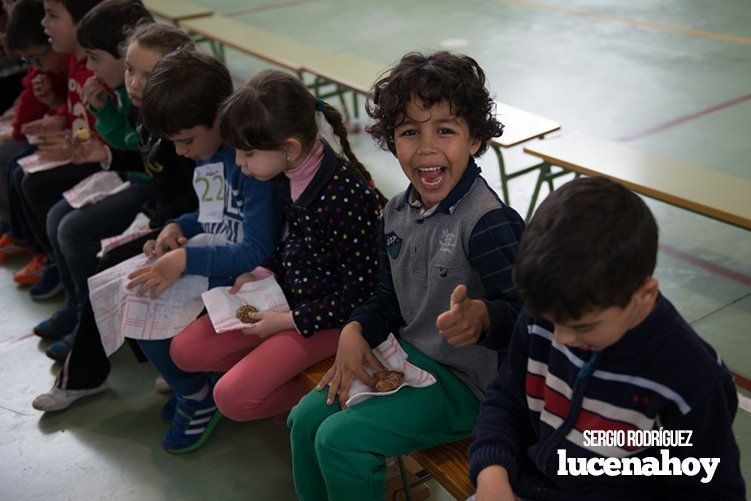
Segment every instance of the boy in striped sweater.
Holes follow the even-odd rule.
[[[652,214],[640,198],[621,185],[601,178],[586,178],[570,182],[550,195],[538,210],[521,240],[513,276],[525,305],[509,347],[509,358],[486,392],[470,453],[471,479],[477,486],[477,499],[661,499],[744,499],[745,484],[740,474],[739,451],[731,427],[737,406],[737,393],[730,374],[713,348],[700,338],[659,291],[658,282],[653,276],[657,252],[658,230]]]

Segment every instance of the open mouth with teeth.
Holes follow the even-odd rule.
[[[444,183],[446,176],[446,167],[433,166],[431,167],[422,167],[417,169],[417,176],[422,187],[429,190],[435,190],[440,188]]]

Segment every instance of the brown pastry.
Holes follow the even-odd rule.
[[[258,321],[255,319],[251,318],[250,314],[258,312],[258,310],[256,307],[249,305],[244,305],[237,309],[236,316],[242,323],[251,324]]]
[[[74,135],[74,137],[77,141],[82,142],[86,142],[90,140],[92,136],[90,130],[88,129],[79,129],[81,130],[76,131]]]
[[[403,383],[404,375],[401,371],[378,371],[373,376],[375,380],[375,388],[377,392],[389,392],[399,387]]]

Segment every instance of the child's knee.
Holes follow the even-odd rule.
[[[322,406],[326,406],[325,398],[319,398],[322,392],[312,391],[303,397],[291,410],[286,423],[291,430],[291,435],[293,440],[297,437],[312,437],[323,421],[330,414],[327,412],[322,412]]]
[[[350,443],[351,432],[348,428],[346,419],[342,419],[343,416],[336,414],[327,419],[319,426],[315,436],[315,448],[316,454],[319,458],[334,457],[349,449],[353,445]]]
[[[238,385],[232,380],[224,376],[216,384],[213,391],[213,395],[216,406],[224,416],[234,421],[248,421],[254,419],[253,410],[254,405],[246,400],[245,396],[246,392],[242,390],[247,387],[247,383]]]
[[[195,323],[194,322],[172,339],[170,350],[170,355],[174,363],[182,370],[188,372],[202,372],[208,370],[201,365],[200,349],[201,347],[195,343],[191,342],[190,335],[191,329]]]

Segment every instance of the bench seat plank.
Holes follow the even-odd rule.
[[[303,62],[316,60],[327,57],[328,53],[307,45],[276,34],[221,15],[212,16],[186,20],[179,23],[180,27],[209,39],[215,41],[276,65],[299,73],[302,69]]]
[[[505,148],[509,148],[530,140],[543,136],[549,133],[560,129],[561,125],[554,121],[520,109],[498,101],[496,101],[496,118],[505,125],[503,133],[500,137],[491,139],[490,143]]]
[[[751,180],[740,178],[645,152],[617,143],[581,133],[572,133],[556,138],[537,142],[524,148],[526,153],[536,156],[553,165],[584,174],[604,176],[625,185],[634,191],[655,199],[741,227],[751,230]]]
[[[180,0],[144,0],[143,4],[150,12],[156,16],[166,19],[176,25],[179,21],[213,15],[213,10]]]
[[[385,66],[370,60],[358,57],[350,53],[332,54],[316,59],[307,61],[302,65],[305,71],[340,86],[365,95],[369,93],[371,87],[379,75],[386,70]]]

